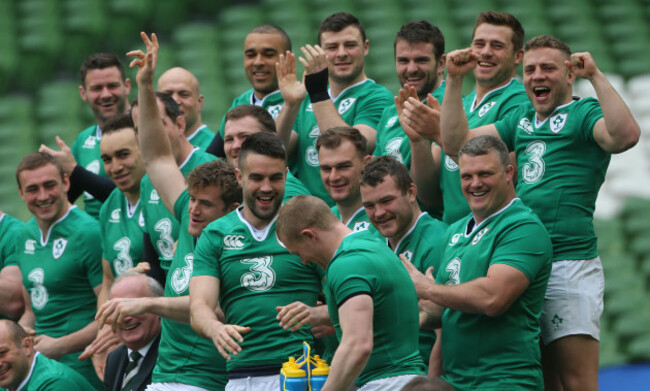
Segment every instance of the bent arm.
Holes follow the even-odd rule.
[[[19,267],[14,265],[10,265],[3,268],[0,272],[0,314],[1,314],[13,319],[19,319],[23,313],[25,308],[24,303],[21,273]]]

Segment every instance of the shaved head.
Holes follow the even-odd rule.
[[[185,69],[180,67],[175,67],[168,70],[161,75],[158,81],[158,91],[169,94],[179,104],[186,123],[186,136],[193,134],[196,129],[202,125],[201,114],[201,110],[203,106],[203,95],[200,94],[198,79],[192,73]]]

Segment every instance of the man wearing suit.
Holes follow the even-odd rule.
[[[149,313],[126,317],[120,321],[115,331],[124,344],[108,355],[106,366],[104,380],[105,391],[143,391],[151,381],[151,375],[157,359],[161,325],[159,316]],[[163,295],[162,286],[152,278],[140,273],[127,271],[118,277],[111,288],[110,299],[120,299],[128,304],[129,299],[147,297],[158,297]]]

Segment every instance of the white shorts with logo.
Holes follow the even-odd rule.
[[[603,311],[604,277],[600,256],[589,260],[570,260],[553,262],[541,318],[541,336],[544,344],[548,344],[557,339],[571,335],[589,335],[599,341],[600,327],[600,318]]]
[[[280,375],[247,377],[238,379],[230,379],[226,385],[225,391],[276,391],[280,390]]]
[[[412,375],[403,375],[384,378],[371,381],[362,386],[358,391],[395,391],[399,390],[414,378],[420,376],[414,374]]]
[[[146,391],[209,391],[206,389],[181,383],[169,382],[162,383],[153,383],[147,386]]]

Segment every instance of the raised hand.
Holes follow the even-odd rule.
[[[42,143],[39,149],[39,152],[44,152],[49,154],[58,160],[63,166],[65,172],[70,176],[75,167],[76,167],[77,163],[73,155],[69,146],[58,136],[56,136],[55,140],[60,149],[59,151],[50,148],[43,144]]]
[[[575,74],[578,77],[587,79],[591,79],[596,73],[600,72],[593,58],[590,53],[586,52],[580,52],[578,53],[574,53],[571,55],[569,60],[564,62],[571,72]]]
[[[280,54],[278,63],[276,63],[276,70],[278,81],[278,85],[282,96],[285,103],[293,104],[301,102],[306,96],[306,90],[304,84],[299,82],[297,79],[296,70],[296,58],[294,54],[287,50],[286,54]]]
[[[316,73],[323,70],[327,67],[327,60],[325,51],[318,45],[313,46],[308,44],[308,45],[302,47],[301,51],[304,57],[300,57],[299,60],[303,65],[305,69],[305,73],[308,74]]]
[[[446,68],[448,77],[462,77],[468,74],[476,67],[479,57],[479,56],[474,53],[471,48],[465,48],[467,49],[456,50],[447,54],[446,59]]]
[[[131,62],[129,66],[131,68],[138,66],[138,71],[136,77],[137,84],[153,84],[154,73],[157,63],[157,59],[159,47],[158,40],[155,33],[151,33],[151,40],[145,32],[141,32],[140,35],[146,47],[146,53],[139,49],[130,51],[126,54],[129,57],[135,57]]]

